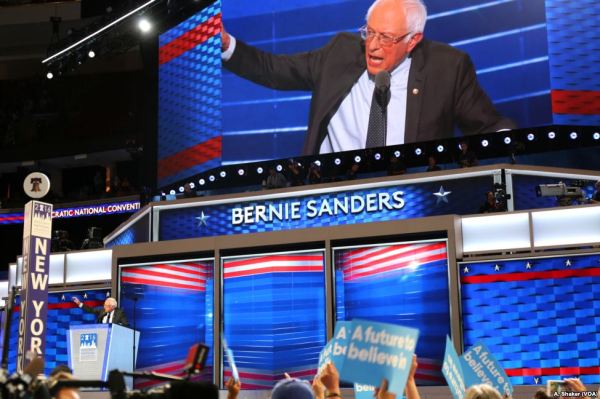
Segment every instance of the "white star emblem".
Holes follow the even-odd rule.
[[[530,262],[527,262],[526,265],[526,269],[531,269],[532,266]]]
[[[448,201],[447,196],[453,192],[449,191],[445,191],[442,185],[440,188],[438,192],[433,193],[433,195],[437,198],[436,205],[442,202],[448,203]]]
[[[500,265],[496,264],[494,267],[495,272],[496,271],[499,271],[500,269]]]
[[[570,267],[571,266],[571,262],[568,258],[565,263],[566,268],[567,267]]]
[[[65,300],[65,296],[64,294],[61,296],[61,300]]]
[[[465,266],[463,270],[464,273],[468,273],[469,272],[469,268]]]
[[[207,226],[207,218],[208,220],[209,216],[205,215],[203,211],[201,212],[201,216],[195,218],[198,220],[198,227],[205,226]]]
[[[83,298],[85,299],[89,298],[88,297],[87,293],[84,293]],[[108,297],[108,292],[107,295]]]
[[[537,384],[539,383],[539,377],[534,377],[534,381],[536,385]]]

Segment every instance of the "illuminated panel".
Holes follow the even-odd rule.
[[[503,213],[499,215],[482,216],[466,218],[461,219],[462,226],[463,246],[463,252],[477,252],[504,249],[530,248],[529,214],[525,213],[509,214]]]
[[[295,377],[310,379],[315,375],[320,351],[326,343],[324,260],[323,251],[265,254],[223,259],[223,328],[225,337],[235,356],[236,364],[245,389],[270,389],[286,372]],[[232,374],[227,365],[224,369],[225,378]]]
[[[334,249],[336,320],[350,320],[360,318],[412,327],[420,330],[419,340],[416,350],[419,366],[416,377],[420,385],[445,385],[441,370],[445,347],[445,336],[450,334],[449,298],[447,252],[447,245],[445,241],[432,241]]]
[[[110,291],[105,289],[87,290],[48,293],[48,301],[46,350],[44,354],[45,366],[44,372],[47,376],[56,365],[68,365],[67,334],[70,326],[84,324],[94,324],[96,320],[96,315],[84,312],[71,300],[75,296],[93,308],[102,306],[106,297],[110,296]],[[15,300],[15,311],[12,317],[9,346],[9,373],[15,371],[17,355],[18,326],[20,314],[20,295]]]
[[[221,54],[220,27],[221,21],[220,2],[216,1],[209,7],[159,36],[159,77],[158,88],[159,92],[158,125],[158,187],[162,186],[217,166],[221,165]]]
[[[583,256],[538,258],[514,260],[501,260],[478,263],[465,263],[460,265],[464,346],[468,347],[481,340],[490,348],[515,385],[528,384],[545,385],[547,379],[580,376],[585,384],[600,382],[600,289],[600,256],[596,254]]]
[[[202,373],[202,379],[212,381],[213,303],[213,260],[197,259],[189,259],[150,263],[121,265],[120,283],[120,305],[124,310],[128,318],[130,326],[141,332],[136,370],[156,372],[184,376],[184,361],[191,345],[202,342],[211,348],[208,355],[206,366]],[[135,388],[145,388],[156,385],[156,381],[136,379]]]
[[[534,240],[534,245],[538,247],[580,244],[600,242],[600,206],[588,207],[561,209],[546,211],[532,212],[532,217]]]
[[[66,283],[86,282],[105,280],[111,280],[112,272],[112,250],[98,250],[96,251],[88,251],[74,252],[66,254]]]

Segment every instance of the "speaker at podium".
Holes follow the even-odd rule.
[[[140,332],[117,324],[89,324],[71,326],[68,332],[67,341],[69,367],[73,370],[74,377],[84,380],[98,380],[107,381],[108,373],[112,370],[117,369],[124,372],[133,372],[137,355]],[[133,382],[131,377],[126,377],[125,381],[128,389],[132,389]]]

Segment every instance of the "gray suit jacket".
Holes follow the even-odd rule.
[[[405,138],[406,143],[452,137],[456,125],[466,134],[475,134],[495,131],[504,128],[515,128],[514,123],[498,114],[490,100],[478,83],[473,65],[468,55],[446,44],[424,40],[411,53],[412,60],[408,81]],[[238,40],[235,51],[230,60],[223,64],[227,69],[240,76],[267,87],[283,90],[307,90],[312,92],[308,129],[303,148],[303,155],[317,154],[327,132],[327,125],[343,100],[366,68],[364,43],[358,36],[341,32],[322,48],[313,51],[291,55],[275,55],[261,51]],[[388,113],[395,112],[388,108]]]

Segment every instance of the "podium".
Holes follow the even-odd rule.
[[[139,332],[116,324],[72,325],[68,332],[67,343],[69,366],[73,371],[74,376],[78,379],[87,380],[98,380],[107,381],[109,371],[116,369],[128,372],[133,372],[139,344]],[[132,378],[125,377],[127,388],[132,389]],[[133,347],[134,334],[136,351],[134,360]]]

